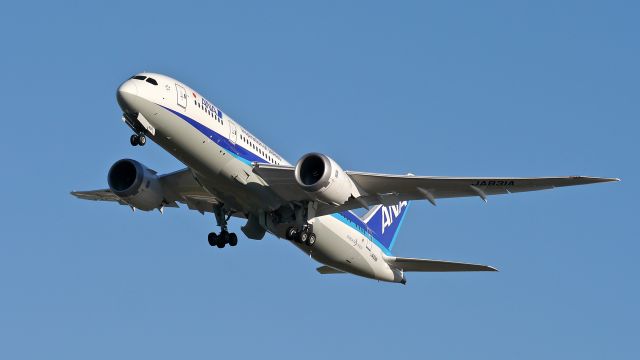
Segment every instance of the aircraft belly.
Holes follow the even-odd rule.
[[[227,205],[247,213],[251,211],[274,209],[281,205],[276,194],[256,175],[252,171],[251,167],[190,124],[171,112],[156,104],[140,98],[136,107],[155,128],[155,134],[147,134],[152,140],[191,169],[204,187]],[[311,247],[293,242],[298,247],[317,261],[327,265],[359,276],[386,281],[394,281],[393,272],[380,256],[372,256],[370,248],[363,249],[364,243],[360,234],[332,216],[324,216],[311,220],[318,241]]]
[[[369,278],[376,278],[374,268],[367,259],[352,242],[345,238],[345,226],[331,216],[324,216],[315,219],[312,221],[317,238],[316,242],[312,248],[306,247],[305,251],[310,254],[312,258],[319,262],[344,271]]]

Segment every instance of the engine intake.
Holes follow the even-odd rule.
[[[138,209],[145,211],[149,211],[161,207],[164,201],[164,197],[162,187],[156,172],[148,168],[142,164],[134,160],[128,159],[122,159],[113,164],[108,173],[108,183],[112,192],[124,202]]]
[[[355,187],[351,179],[335,161],[326,155],[318,153],[310,153],[303,156],[298,162],[295,169],[295,179],[299,186],[305,191],[313,194],[320,200],[324,202],[339,205],[344,204],[354,193]]]

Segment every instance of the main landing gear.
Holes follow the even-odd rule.
[[[143,134],[132,134],[130,138],[130,142],[132,146],[138,146],[136,145],[143,146],[146,144],[146,136]]]
[[[313,246],[316,241],[316,236],[313,232],[313,225],[303,225],[301,229],[295,227],[291,227],[287,229],[285,236],[287,240],[294,241],[298,243],[305,244],[308,246]]]
[[[219,248],[224,248],[228,244],[231,246],[236,246],[238,242],[237,234],[233,233],[229,233],[227,230],[223,230],[219,235],[214,232],[208,233],[208,242],[211,247],[216,246]]]
[[[227,223],[230,217],[231,217],[231,213],[224,210],[225,209],[221,206],[214,208],[214,214],[216,218],[217,223],[221,228],[220,234],[216,234],[215,232],[208,233],[208,242],[211,247],[216,246],[219,248],[224,248],[227,244],[233,247],[238,244],[238,238],[236,234],[228,232]]]

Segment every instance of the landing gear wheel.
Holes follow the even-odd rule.
[[[227,244],[229,244],[229,237],[230,237],[228,232],[223,230],[218,237],[218,242],[217,246],[220,248],[225,248],[223,247]]]
[[[136,146],[139,145],[139,139],[138,135],[134,134],[130,136],[130,142],[132,146]]]
[[[301,243],[307,243],[309,237],[309,233],[305,231],[302,231],[297,238],[298,242]]]
[[[316,240],[316,235],[314,233],[310,233],[307,238],[306,243],[309,246],[313,246],[315,244]]]
[[[298,232],[296,228],[295,227],[291,227],[287,229],[285,236],[287,240],[293,240],[297,238]]]
[[[138,143],[140,146],[144,146],[146,143],[146,136],[144,135],[139,135],[138,138]]]
[[[213,233],[209,233],[208,238],[208,242],[211,247],[216,246],[218,241],[218,236],[216,233],[212,232]]]
[[[230,233],[229,236],[228,242],[230,246],[234,247],[235,246],[238,244],[238,239],[236,234],[234,233]]]
[[[227,244],[229,237],[229,232],[228,234],[225,230],[218,235],[218,241],[216,242],[216,246],[220,249],[222,249]]]

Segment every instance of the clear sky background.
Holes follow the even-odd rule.
[[[639,309],[638,153],[640,81],[640,8],[636,1],[457,1],[191,2],[42,2],[14,1],[4,3],[0,18],[3,125],[0,226],[0,359],[99,359],[132,358],[168,359],[261,358],[330,359],[351,356],[367,359],[538,359],[543,358],[638,359]],[[214,219],[183,208],[143,214],[115,204],[80,201],[70,196],[69,191],[105,187],[108,167],[119,158],[131,157],[162,173],[183,167],[155,144],[132,148],[115,99],[116,86],[133,74],[144,70],[165,73],[191,85],[292,162],[308,151],[321,151],[335,158],[344,168],[364,171],[462,176],[522,176],[585,175],[623,178],[622,182],[489,198],[488,205],[476,198],[417,203],[411,208],[394,250],[397,255],[484,263],[500,268],[500,273],[409,274],[407,287],[349,276],[321,276],[314,270],[318,265],[282,239],[251,241],[241,236],[238,248],[210,249],[205,235],[214,229]],[[235,220],[230,227],[237,232],[242,224]]]

